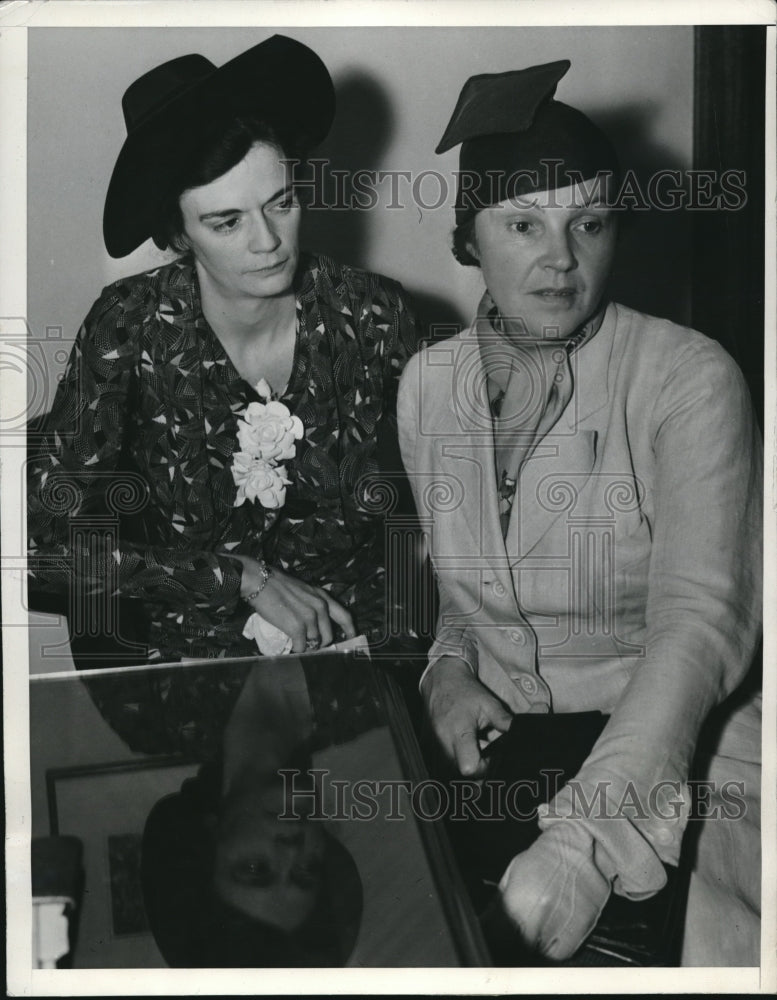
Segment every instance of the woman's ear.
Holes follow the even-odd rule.
[[[182,229],[176,236],[173,244],[171,244],[178,253],[188,253],[192,248],[191,241],[185,231]]]
[[[459,223],[453,231],[452,251],[455,258],[461,265],[480,267],[479,250],[475,233],[475,225],[474,220],[470,220],[466,223]]]

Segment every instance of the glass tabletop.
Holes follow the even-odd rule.
[[[432,967],[491,964],[441,824],[434,822],[433,785],[427,778],[391,661],[372,662],[363,652],[341,650],[300,657],[252,658],[61,674],[30,679],[32,837],[75,837],[81,842],[83,871],[71,953],[62,963],[74,968],[213,967]]]

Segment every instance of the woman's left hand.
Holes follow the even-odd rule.
[[[586,830],[574,821],[557,822],[546,831],[525,851],[515,857],[508,867],[499,885],[504,910],[520,932],[525,943],[553,960],[563,960],[572,956],[593,930],[610,895],[611,884],[594,862],[594,843]]]
[[[241,595],[245,600],[256,590],[258,594],[248,603],[264,620],[287,635],[292,643],[292,653],[302,653],[309,649],[329,646],[334,640],[334,626],[340,627],[346,639],[355,637],[356,633],[351,614],[322,588],[311,585],[273,566],[269,576],[265,575],[264,564],[251,557],[232,553],[231,557],[242,562]]]

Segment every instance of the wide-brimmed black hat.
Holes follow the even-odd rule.
[[[308,46],[282,35],[273,35],[218,68],[202,55],[195,54],[178,57],[157,67],[137,79],[125,92],[122,104],[128,134],[113,171],[106,198],[102,230],[106,246],[112,257],[125,257],[153,234],[158,221],[159,208],[175,179],[227,110],[261,116],[284,140],[303,150],[311,149],[326,137],[334,117],[335,97],[331,76],[322,61]]]

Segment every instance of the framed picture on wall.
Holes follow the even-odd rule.
[[[126,965],[130,952],[157,953],[145,916],[140,874],[142,837],[146,819],[157,801],[178,791],[185,780],[196,773],[197,765],[173,756],[47,770],[46,777],[50,831],[52,835],[76,836],[82,842],[84,873],[83,898],[80,910],[78,962],[83,967],[120,967]]]

